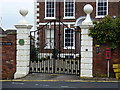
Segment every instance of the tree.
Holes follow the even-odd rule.
[[[94,37],[92,38],[96,39],[98,44],[102,44],[109,43],[112,49],[113,49],[117,48],[120,43],[120,17],[112,18],[109,16],[107,16],[105,17],[99,21],[94,22],[94,27],[90,28],[90,31],[89,36]]]

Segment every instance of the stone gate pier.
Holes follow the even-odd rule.
[[[16,56],[16,73],[14,74],[14,78],[20,78],[26,76],[29,72],[29,68],[30,54],[30,39],[29,34],[30,36],[30,30],[33,26],[29,24],[28,23],[25,19],[25,17],[28,13],[28,11],[24,9],[22,9],[19,11],[23,18],[23,19],[18,22],[19,23],[15,25],[15,26],[17,30],[17,45],[16,49],[17,47]]]
[[[89,36],[88,37],[89,32],[89,28],[92,27],[93,27],[93,23],[90,16],[90,12],[91,14],[93,10],[93,7],[89,4],[88,4],[84,6],[84,11],[87,15],[85,19],[80,26],[81,30],[81,65],[80,72],[81,70],[80,77],[93,77],[93,38]]]

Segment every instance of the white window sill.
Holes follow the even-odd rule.
[[[48,20],[51,19],[57,19],[54,17],[45,17],[44,19]]]
[[[75,19],[75,17],[65,17],[62,19]]]
[[[106,16],[97,16],[94,18],[104,18]]]
[[[47,47],[43,48],[47,50],[48,49],[55,49],[53,47],[49,48],[51,47]]]
[[[75,47],[66,47],[68,48],[64,47],[64,49],[75,49]]]

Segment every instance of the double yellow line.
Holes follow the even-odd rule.
[[[120,80],[114,80],[116,81],[112,80],[113,81],[109,80],[0,80],[0,82],[120,82]]]

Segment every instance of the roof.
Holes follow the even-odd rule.
[[[0,27],[0,34],[6,34],[4,30]]]
[[[17,30],[9,29],[5,31],[0,27],[0,34],[4,35],[9,34],[15,34],[17,32],[15,31]]]

